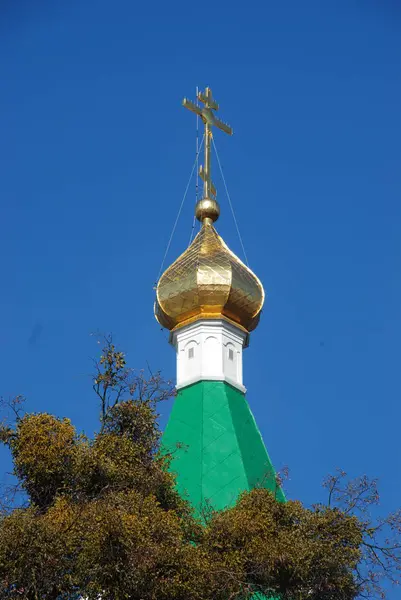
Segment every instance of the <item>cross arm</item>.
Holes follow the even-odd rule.
[[[227,124],[220,120],[215,117],[214,118],[214,125],[224,132],[228,134],[228,135],[232,135],[233,133],[233,131],[231,127]]]
[[[185,107],[193,112],[199,116],[202,116],[202,113],[201,108],[196,105],[192,102],[186,98],[184,98],[182,103],[184,107]]]
[[[206,176],[203,166],[201,164],[199,171],[199,175],[204,182],[205,182],[207,177]],[[209,183],[210,187],[210,191],[213,197],[214,196],[215,198],[216,194],[216,189],[213,183],[210,181]]]
[[[213,100],[210,88],[206,88],[207,93],[205,94],[201,92],[198,93],[198,99],[202,102],[209,108],[213,109],[214,110],[218,110],[219,106],[215,100]]]

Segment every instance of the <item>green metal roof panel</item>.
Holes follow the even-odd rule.
[[[256,423],[244,394],[237,389],[224,382],[202,381],[179,390],[163,438],[163,445],[166,451],[173,453],[172,469],[177,475],[177,485],[180,493],[190,501],[198,512],[203,505],[210,504],[214,509],[219,510],[233,505],[241,492],[259,486],[274,490],[276,485],[274,470]],[[286,500],[280,489],[277,495],[278,500]],[[177,443],[183,446],[177,448]]]

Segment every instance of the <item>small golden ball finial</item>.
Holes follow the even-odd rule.
[[[215,199],[205,198],[200,199],[196,205],[195,212],[196,217],[200,222],[204,222],[207,218],[209,221],[207,222],[215,222],[218,218],[220,214],[220,208],[218,203]]]

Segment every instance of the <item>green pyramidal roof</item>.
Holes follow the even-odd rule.
[[[163,436],[163,448],[173,454],[171,469],[177,474],[177,484],[180,494],[189,500],[198,513],[208,505],[217,511],[233,505],[241,492],[260,486],[273,490],[281,502],[285,500],[283,492],[277,488],[275,473],[259,430],[244,394],[237,389],[224,382],[214,381],[201,381],[178,391],[169,421]]]

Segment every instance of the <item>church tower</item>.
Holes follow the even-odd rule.
[[[197,219],[201,222],[201,229],[191,244],[160,277],[156,290],[155,315],[160,324],[170,330],[170,342],[176,350],[177,362],[177,394],[163,438],[163,448],[173,453],[172,469],[177,475],[177,483],[180,493],[189,500],[198,513],[208,506],[218,510],[231,506],[242,491],[262,486],[276,492],[278,500],[285,500],[281,489],[277,490],[276,476],[257,425],[245,396],[246,389],[243,380],[243,352],[248,346],[251,332],[257,327],[265,296],[262,284],[258,278],[227,246],[213,226],[221,213],[211,178],[211,147],[213,126],[230,135],[233,130],[214,115],[218,108],[210,89],[206,88],[205,92],[197,95],[203,107],[184,99],[183,105],[201,117],[204,124],[204,164],[199,173],[204,183],[202,199],[197,203],[195,211]]]

